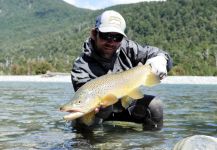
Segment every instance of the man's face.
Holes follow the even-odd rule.
[[[123,38],[123,35],[122,35],[118,33],[113,32],[109,32],[103,33],[97,30],[96,29],[97,34],[96,32],[96,38],[95,40],[96,44],[95,42],[98,52],[103,55],[102,56],[110,58],[116,51],[119,47]]]

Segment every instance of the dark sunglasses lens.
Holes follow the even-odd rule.
[[[123,37],[123,35],[119,34],[117,36],[116,34],[113,38],[114,41],[118,42],[122,41]]]
[[[99,33],[99,37],[104,40],[111,41],[112,40],[116,42],[118,42],[122,41],[123,37],[123,35],[119,34],[113,34],[107,33],[97,32]]]
[[[104,40],[109,40],[107,38],[107,36],[108,38],[107,33],[97,32],[99,33],[99,37]]]

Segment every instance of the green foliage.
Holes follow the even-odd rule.
[[[44,73],[48,70],[66,72],[70,71],[72,63],[82,50],[83,41],[89,36],[90,29],[94,26],[95,17],[104,10],[93,11],[85,9],[80,9],[69,5],[59,0],[39,0],[35,1],[31,0],[1,0],[0,5],[0,74],[39,74]],[[168,0],[165,2],[144,2],[136,4],[114,6],[106,9],[114,9],[121,13],[124,17],[127,23],[127,27],[126,31],[129,38],[136,41],[142,45],[146,44],[156,46],[168,51],[171,55],[174,61],[174,67],[169,75],[216,75],[217,73],[217,17],[217,1],[209,0]]]
[[[39,61],[41,62],[34,63],[33,68],[34,66],[34,71],[32,71],[36,74],[44,74],[49,70],[53,69],[52,68],[51,64],[45,61]]]
[[[181,66],[176,65],[176,67],[175,65],[171,71],[170,70],[170,75],[185,75],[186,74],[185,69]]]
[[[27,60],[27,62],[25,61],[19,64],[13,64],[11,65],[11,69],[10,71],[12,75],[18,75],[27,74],[31,75],[44,74],[48,71],[52,71],[56,70],[52,67],[51,63],[50,63],[45,60]]]
[[[11,74],[14,75],[19,75],[26,74],[26,71],[24,67],[16,64],[13,64],[11,67]]]

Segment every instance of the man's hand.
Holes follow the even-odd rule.
[[[166,77],[167,75],[167,70],[166,65],[167,67],[167,61],[164,56],[157,56],[152,58],[151,58],[147,60],[146,64],[149,64],[152,68],[152,72],[160,77],[160,79],[162,79]]]
[[[108,117],[112,112],[112,106],[109,106],[105,108],[105,106],[104,108],[102,103],[99,107],[95,108],[95,110],[94,110],[97,117],[105,119],[105,118],[109,118]]]
[[[104,108],[101,106],[96,108],[95,109],[95,114],[96,114],[101,110]]]
[[[103,103],[100,103],[99,107],[95,108],[94,112],[95,110],[95,114],[96,114],[101,110],[105,108],[103,105]]]

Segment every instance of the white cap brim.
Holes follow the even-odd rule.
[[[125,33],[119,29],[114,27],[102,27],[98,28],[100,32],[114,32],[119,33],[126,37],[127,37]]]

